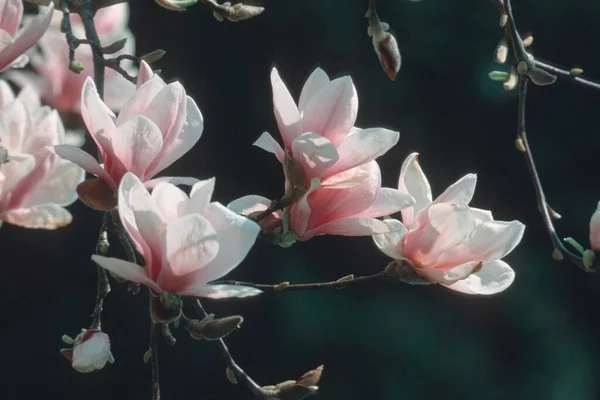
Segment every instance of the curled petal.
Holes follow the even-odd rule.
[[[424,208],[432,203],[432,195],[430,185],[418,162],[418,153],[412,153],[405,160],[401,168],[398,185],[398,189],[403,192],[410,194],[415,199],[415,203],[412,207],[402,210],[402,219],[404,224],[409,227],[413,225],[417,214]]]
[[[384,219],[383,221],[389,228],[389,232],[386,233],[373,235],[373,239],[377,247],[385,254],[394,259],[399,259],[403,258],[402,246],[402,242],[405,236],[408,232],[408,230],[402,222],[392,219]]]
[[[488,262],[484,262],[480,271],[472,274],[466,278],[449,285],[446,285],[449,289],[468,294],[490,295],[502,292],[510,286],[514,280],[515,274],[511,267],[505,262],[501,260],[495,260]]]

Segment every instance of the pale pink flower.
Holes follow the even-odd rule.
[[[28,53],[35,72],[17,70],[13,71],[6,77],[20,86],[31,85],[37,89],[44,102],[62,112],[80,113],[82,87],[87,77],[94,77],[92,52],[90,45],[82,45],[77,48],[75,54],[75,59],[83,63],[85,69],[79,75],[69,69],[69,53],[65,35],[59,30],[63,12],[55,11],[50,27],[39,41],[39,48],[35,48]],[[129,6],[126,2],[100,9],[93,18],[100,38],[101,44],[105,46],[127,37],[127,41],[123,49],[107,57],[111,58],[123,54],[135,54],[135,40],[132,33],[127,27],[129,15]],[[113,69],[105,68],[105,86],[104,101],[111,110],[116,111],[120,110],[123,105],[135,92],[135,85]],[[80,17],[75,14],[70,15],[73,33],[78,37],[86,37]],[[123,60],[120,65],[131,75],[135,76],[137,72],[131,60]]]
[[[96,329],[83,330],[74,340],[74,345],[72,349],[60,349],[63,356],[72,361],[72,367],[77,371],[83,373],[87,373],[102,369],[108,362],[113,362],[112,356],[110,350],[110,343],[109,336],[105,333]]]
[[[135,175],[127,173],[121,181],[118,194],[118,206],[121,222],[145,261],[144,267],[123,260],[92,255],[92,259],[100,266],[127,280],[145,285],[158,294],[165,292],[184,295],[215,298],[252,296],[261,293],[256,289],[240,286],[209,284],[227,274],[244,259],[254,243],[259,232],[259,226],[249,219],[234,213],[219,203],[210,201],[214,187],[214,179],[200,181],[193,186],[190,197],[174,185],[161,182],[150,194]]]
[[[389,233],[374,236],[375,243],[385,254],[397,260],[408,261],[418,275],[457,291],[470,294],[493,294],[503,291],[511,285],[514,279],[514,272],[510,266],[501,259],[513,250],[521,240],[525,226],[518,221],[507,222],[494,220],[490,211],[468,207],[474,193],[476,182],[476,175],[468,174],[449,187],[433,202],[429,183],[418,163],[418,153],[412,153],[402,165],[399,182],[399,190],[412,195],[416,201],[413,206],[402,210],[402,222],[392,219],[384,220],[390,229]]]
[[[593,251],[600,251],[600,202],[599,202],[596,210],[593,214],[590,221],[590,246]]]
[[[25,23],[23,27],[19,30],[23,17],[23,0],[0,0],[0,72],[4,71],[12,67],[23,67],[28,63],[28,58],[24,53],[37,43],[47,29],[51,20],[54,6],[51,2],[48,7],[42,7],[39,14]]]
[[[313,184],[307,193],[297,202],[289,208],[289,233],[285,232],[284,245],[289,245],[296,240],[305,241],[318,235],[368,236],[378,233],[388,232],[389,228],[385,223],[377,218],[392,214],[413,204],[414,200],[410,194],[395,189],[381,188],[381,175],[379,167],[375,160],[342,173],[347,176],[336,177],[336,179],[355,179],[352,177],[358,175],[362,176],[360,185],[344,188],[317,187],[313,178]],[[271,201],[259,196],[252,195],[243,197],[234,201],[227,206],[231,209],[242,214],[247,215],[252,212],[265,210]],[[282,216],[280,212],[276,215]]]
[[[65,139],[64,129],[57,112],[47,107],[40,106],[40,101],[33,89],[29,87],[22,90],[16,98],[6,81],[0,81],[0,144],[8,151],[8,161],[0,166],[0,219],[5,222],[29,228],[55,229],[70,224],[72,215],[63,207],[72,203],[77,199],[75,188],[84,179],[84,171],[76,165],[62,159],[48,150],[46,146],[62,144]]]
[[[359,182],[330,181],[331,177],[374,160],[385,153],[398,142],[400,133],[382,128],[361,129],[354,126],[358,110],[358,97],[351,78],[347,76],[330,81],[328,75],[320,68],[315,69],[304,85],[297,105],[280,77],[277,70],[273,68],[271,75],[273,94],[274,112],[285,150],[266,132],[256,141],[255,145],[275,154],[279,161],[283,162],[285,153],[302,169],[307,187],[313,178],[319,178],[322,186],[339,187],[351,186],[359,183],[362,176],[348,175]]]
[[[101,153],[104,162],[101,166],[93,156],[74,146],[64,145],[54,146],[54,151],[62,157],[78,164],[88,172],[101,178],[113,191],[117,190],[120,180],[127,171],[131,172],[140,178],[147,187],[152,187],[162,180],[186,184],[195,183],[196,179],[166,177],[150,180],[158,173],[169,166],[192,148],[201,136],[203,129],[203,117],[194,100],[186,95],[186,91],[178,81],[167,85],[158,75],[152,75],[149,67],[143,62],[142,68],[145,72],[140,74],[138,87],[135,93],[126,103],[117,118],[99,97],[93,80],[88,77],[83,88],[81,101],[83,118],[86,126]]]

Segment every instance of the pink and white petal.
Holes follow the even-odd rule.
[[[4,80],[0,80],[0,108],[3,108],[14,101],[15,97],[15,96],[9,84]],[[20,4],[22,4],[22,2],[20,1],[16,1]]]
[[[162,151],[157,158],[157,163],[150,166],[148,174],[152,176],[166,168],[176,161],[189,151],[198,141],[203,133],[204,123],[202,114],[192,97],[186,96],[186,104],[185,108],[186,112],[183,127],[178,130],[174,126],[165,139]]]
[[[1,29],[5,31],[12,36],[14,36],[21,22],[23,15],[23,2],[20,0],[5,0],[0,6],[0,25]]]
[[[475,219],[479,222],[491,221],[493,220],[493,216],[491,211],[477,208],[470,207],[472,213]]]
[[[166,226],[166,221],[160,210],[153,201],[151,196],[138,177],[131,173],[126,173],[120,182],[118,193],[118,207],[121,220],[127,232],[133,240],[144,259],[146,264],[145,268],[152,279],[156,279],[159,272],[158,270],[163,261],[162,242],[163,232]]]
[[[28,228],[53,230],[59,228],[64,227],[71,223],[72,219],[72,215],[64,208],[56,204],[44,204],[26,208],[20,208],[11,210],[3,214],[2,219],[8,223]]]
[[[138,116],[117,127],[117,131],[111,140],[115,162],[110,173],[113,178],[117,179],[128,170],[141,178],[145,178],[145,173],[147,168],[157,156],[161,150],[163,143],[162,135],[156,124],[148,118],[143,116]]]
[[[371,236],[377,234],[388,233],[390,228],[384,222],[374,218],[350,218],[338,220],[321,225],[313,229],[307,231],[297,239],[300,241],[305,241],[315,236],[328,234],[329,235],[356,236]]]
[[[39,111],[41,106],[40,95],[33,86],[28,85],[22,88],[17,97],[23,104],[30,115],[34,115],[38,111]]]
[[[415,272],[433,282],[439,283],[447,286],[467,278],[483,265],[481,261],[472,261],[455,267],[447,271],[435,268],[415,268]]]
[[[402,222],[394,219],[386,219],[382,221],[389,227],[389,232],[386,233],[373,235],[373,239],[377,247],[386,255],[394,259],[400,259],[404,257],[402,251],[402,242],[405,236],[408,232],[408,230]]]
[[[284,156],[284,151],[277,141],[267,132],[263,132],[259,138],[252,144],[268,152],[275,154],[277,158],[280,162],[283,162]]]
[[[54,109],[40,119],[35,125],[35,134],[31,134],[26,137],[23,143],[23,151],[30,153],[34,153],[48,146],[64,143],[64,128],[61,120],[58,114]]]
[[[344,138],[337,147],[339,157],[339,161],[328,170],[328,175],[333,175],[366,163],[371,161],[386,153],[390,149],[397,144],[400,135],[399,132],[381,128],[371,128],[367,129],[353,128],[350,134]]]
[[[358,110],[358,97],[352,81],[350,77],[347,76],[333,80],[316,93],[308,103],[305,108],[302,117],[302,127],[305,132],[315,132],[325,137],[335,145],[337,146],[350,132],[355,123]]]
[[[157,281],[164,290],[177,293],[190,286],[198,283],[198,276],[195,272],[201,269],[214,260],[219,252],[220,246],[217,234],[210,222],[200,214],[191,214],[178,219],[167,225],[163,237],[164,260]]]
[[[287,88],[281,79],[276,68],[273,68],[270,76],[273,94],[273,98],[274,114],[284,143],[284,147],[290,148],[294,139],[302,133],[302,126],[300,114],[297,106]]]
[[[41,7],[39,13],[28,21],[16,34],[14,38],[14,42],[8,52],[4,51],[0,52],[0,72],[4,70],[10,64],[32,47],[37,43],[49,26],[52,16],[55,4],[51,3],[46,7]]]
[[[181,295],[215,299],[232,298],[241,298],[255,296],[261,294],[261,290],[246,286],[224,285],[217,285],[203,284],[201,285],[193,286],[186,289],[180,293]]]
[[[161,212],[167,223],[171,222],[180,217],[179,208],[188,200],[188,196],[182,190],[171,184],[167,183],[161,183],[154,188],[151,195],[153,201]]]
[[[28,154],[18,153],[10,154],[10,161],[1,165],[0,170],[3,176],[2,189],[2,193],[8,193],[14,190],[21,181],[34,170],[36,163],[34,156]]]
[[[386,188],[381,188],[378,192],[373,203],[366,209],[354,216],[356,218],[374,218],[391,215],[414,204],[415,202],[414,198],[410,195],[396,189]]]
[[[300,112],[303,113],[304,110],[309,101],[313,98],[320,89],[327,85],[330,81],[328,76],[321,68],[317,67],[311,74],[303,86],[300,96],[298,106]]]
[[[57,159],[53,163],[53,167],[33,189],[27,196],[22,206],[26,208],[48,203],[53,203],[62,206],[66,206],[71,204],[77,200],[78,196],[76,190],[77,186],[85,179],[85,171],[77,165],[69,161],[60,158],[56,155],[51,155]]]
[[[138,88],[145,83],[153,76],[154,76],[154,73],[149,65],[145,61],[141,61],[139,71],[136,83],[137,88]]]
[[[501,221],[487,221],[477,225],[473,234],[468,240],[442,254],[436,263],[436,268],[440,268],[444,269],[470,261],[475,260],[491,261],[505,257],[508,254],[520,243],[524,232],[525,226],[518,221],[507,222]]]
[[[155,188],[158,184],[163,183],[169,183],[175,185],[181,185],[192,186],[200,181],[199,179],[190,177],[158,177],[160,178],[155,178],[144,182],[144,186],[149,190]]]
[[[472,236],[476,223],[470,212],[468,206],[456,204],[440,203],[431,206],[425,211],[419,215],[419,226],[423,227],[409,233],[406,239],[404,250],[405,256],[410,259],[419,266],[426,267],[434,264],[441,255],[453,249],[467,239]]]
[[[120,125],[132,119],[137,116],[142,114],[157,94],[167,86],[165,82],[157,75],[153,75],[151,78],[138,87],[133,97],[130,98],[123,106],[116,121],[116,125]]]
[[[211,178],[197,183],[192,187],[189,198],[180,208],[180,215],[184,215],[194,213],[204,214],[205,209],[210,202],[214,191],[215,183],[215,178]]]
[[[415,203],[412,207],[402,210],[402,219],[404,224],[408,227],[414,226],[416,216],[420,211],[432,203],[432,195],[430,185],[418,162],[419,153],[411,153],[405,160],[401,168],[398,184],[398,189],[411,195],[415,199]]]
[[[346,189],[362,185],[365,181],[369,179],[369,170],[359,166],[345,171],[341,172],[329,177],[322,181],[321,187],[331,189]]]
[[[105,170],[100,166],[95,158],[81,149],[77,147],[69,145],[56,145],[47,148],[54,152],[59,156],[66,160],[76,164],[89,173],[97,176],[105,181],[113,190],[117,190],[117,185]]]
[[[480,271],[472,274],[466,278],[458,281],[453,284],[445,285],[450,289],[467,294],[490,295],[499,293],[510,287],[514,280],[515,274],[512,268],[505,262],[501,260],[496,260],[488,262],[484,262]]]
[[[101,267],[129,281],[147,286],[157,293],[162,293],[163,289],[149,277],[145,269],[134,263],[115,258],[96,255],[92,255],[91,259]]]
[[[23,148],[23,144],[29,135],[28,135],[31,129],[32,121],[31,116],[28,114],[23,102],[16,100],[0,110],[0,123],[2,132],[0,135],[3,141],[3,146],[13,152],[28,152]]]
[[[292,143],[292,151],[294,159],[297,163],[301,165],[306,175],[306,178],[321,177],[326,173],[327,169],[333,166],[339,159],[338,153],[336,147],[326,138],[313,132],[306,132],[294,139]]]
[[[591,250],[598,251],[600,250],[600,202],[598,202],[596,211],[593,214],[590,220],[590,233],[589,237]]]
[[[102,153],[107,166],[110,166],[106,156],[110,151],[111,147],[109,139],[113,130],[115,129],[115,115],[100,98],[94,82],[92,78],[88,76],[83,85],[81,93],[81,114],[87,128],[96,144]]]
[[[472,173],[466,175],[450,186],[439,196],[435,199],[434,203],[450,203],[469,204],[474,194],[477,180],[477,175]]]
[[[215,258],[208,264],[204,266],[196,272],[194,279],[194,285],[201,283],[206,283],[218,279],[227,274],[241,263],[253,246],[260,231],[259,225],[253,221],[232,211],[219,203],[215,202],[207,206],[205,212],[205,216],[214,228],[216,233],[219,244],[219,251]]]
[[[314,177],[311,181],[311,185],[308,191],[290,208],[289,217],[289,229],[298,236],[304,235],[310,219],[312,211],[308,201],[309,196],[314,192],[317,191],[320,185],[320,180]]]
[[[248,215],[255,212],[259,212],[263,211],[267,209],[271,203],[271,200],[257,195],[248,195],[232,201],[226,206],[231,210],[239,214],[244,215]]]

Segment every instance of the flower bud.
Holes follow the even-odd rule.
[[[78,74],[84,71],[84,64],[80,61],[74,60],[69,64],[69,69],[73,72]]]
[[[390,80],[394,81],[401,66],[401,57],[396,38],[392,34],[388,32],[389,28],[389,24],[382,22],[374,11],[368,10],[365,16],[369,20],[369,24],[367,32],[372,39],[373,45],[376,53],[383,68]]]
[[[167,292],[163,292],[161,295],[152,297],[150,304],[150,310],[151,318],[154,323],[158,323],[166,325],[179,319],[182,312],[182,302],[180,297],[176,294]]]
[[[594,267],[595,263],[595,259],[596,257],[594,252],[593,251],[588,249],[583,252],[583,259],[582,259],[584,267],[587,269],[591,269]]]
[[[223,21],[223,17],[227,19],[232,22],[236,22],[244,20],[260,15],[264,11],[264,7],[250,5],[246,5],[242,3],[238,3],[233,5],[232,6],[230,2],[226,2],[222,5],[224,9],[219,13],[219,11],[215,11],[213,14],[220,22]],[[220,18],[216,15],[220,14]]]
[[[174,11],[180,11],[180,12],[184,11],[189,7],[195,4],[198,0],[155,0],[156,3],[162,7]]]
[[[72,367],[79,372],[86,373],[101,369],[105,366],[107,362],[115,362],[110,351],[110,341],[108,335],[96,329],[84,329],[74,340],[74,345],[72,349],[61,349],[61,354],[72,362]],[[67,335],[63,335],[63,342],[66,338],[70,339]]]
[[[320,380],[324,366],[322,365],[306,373],[296,381],[291,380],[282,382],[274,386],[264,386],[263,389],[265,392],[267,398],[277,400],[301,400],[317,392],[318,390],[318,384]]]
[[[119,51],[123,50],[124,47],[127,41],[127,37],[122,39],[114,42],[109,45],[105,46],[101,48],[101,52],[104,54],[113,54]]]
[[[243,321],[243,317],[236,315],[215,319],[214,314],[210,314],[201,321],[195,320],[187,320],[185,323],[185,329],[189,332],[191,337],[197,340],[203,339],[210,340],[218,340],[228,335],[236,329],[238,329]]]
[[[508,43],[505,37],[498,44],[494,53],[494,61],[500,64],[504,64],[506,62],[508,54]]]

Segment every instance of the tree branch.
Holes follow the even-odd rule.
[[[260,400],[269,400],[267,392],[254,381],[250,377],[235,361],[229,351],[223,339],[218,339],[217,342],[222,356],[227,366],[227,368],[233,372],[238,382],[243,382],[255,397]],[[203,318],[207,318],[208,314],[203,307],[199,299],[194,299],[193,305],[198,314]]]
[[[150,333],[150,348],[151,356],[152,378],[152,382],[153,400],[160,400],[160,390],[159,371],[158,348],[158,343],[157,324],[152,323]]]
[[[91,329],[101,330],[101,319],[103,308],[103,303],[105,298],[109,293],[111,289],[109,284],[106,270],[98,265],[97,267],[97,291],[95,308],[92,314],[92,320]],[[109,251],[108,228],[109,217],[108,213],[104,213],[96,248],[96,254],[107,257]]]
[[[334,289],[340,289],[351,285],[367,283],[367,282],[382,281],[386,279],[388,275],[387,271],[382,271],[375,274],[358,277],[354,277],[354,275],[348,275],[335,281],[318,283],[300,284],[291,284],[288,282],[284,282],[277,284],[258,284],[250,282],[246,282],[231,280],[226,280],[211,282],[214,284],[221,284],[239,286],[246,286],[256,288],[265,291],[296,291],[311,290]]]

